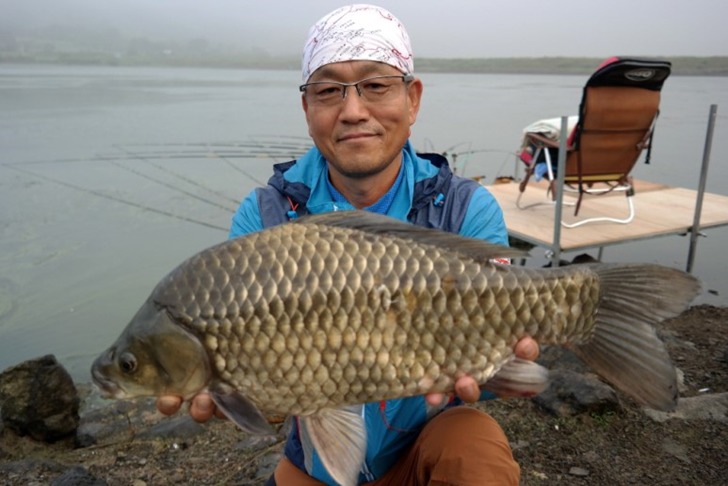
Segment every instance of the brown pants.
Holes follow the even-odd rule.
[[[426,425],[411,448],[382,478],[366,484],[370,486],[455,486],[519,485],[520,468],[513,458],[506,436],[495,420],[487,414],[469,407],[456,407],[439,414]],[[325,484],[312,478],[293,465],[287,458],[283,458],[275,470],[276,484],[280,486],[320,486]]]

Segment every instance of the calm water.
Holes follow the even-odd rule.
[[[90,361],[114,340],[161,277],[194,252],[226,238],[230,217],[239,200],[252,188],[268,178],[271,163],[296,157],[309,145],[297,88],[299,72],[185,69],[117,68],[0,65],[0,370],[24,360],[53,352],[79,381],[87,381]],[[511,175],[522,128],[536,119],[575,113],[585,76],[426,75],[423,107],[411,138],[419,150],[458,152],[457,169],[466,175]],[[720,105],[707,190],[728,195],[728,169],[725,156],[728,142],[728,83],[725,78],[672,77],[666,82],[651,165],[636,168],[636,177],[696,189],[710,104]],[[695,270],[709,290],[698,301],[728,306],[728,260],[725,256],[728,229],[711,230],[700,240]],[[685,268],[688,238],[672,237],[608,248],[604,258],[611,261],[650,261]],[[534,249],[533,265],[544,261],[542,250]]]

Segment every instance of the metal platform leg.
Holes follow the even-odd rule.
[[[705,190],[708,169],[711,151],[713,135],[717,113],[717,104],[710,105],[707,132],[702,163],[696,204],[693,222],[690,232],[690,243],[686,271],[691,273],[693,267],[697,244],[697,240],[700,235],[700,221]]]

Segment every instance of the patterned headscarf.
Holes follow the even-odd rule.
[[[302,67],[302,82],[307,82],[312,73],[324,65],[337,62],[357,60],[368,60],[381,62],[391,65],[406,74],[412,73],[414,69],[412,51],[408,34],[398,19],[388,11],[380,7],[363,4],[357,4],[339,8],[325,16],[311,27],[303,52]]]

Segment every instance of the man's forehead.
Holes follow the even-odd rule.
[[[350,77],[360,79],[363,77],[381,75],[399,75],[403,73],[392,66],[381,62],[362,60],[356,60],[352,61],[345,61],[326,64],[317,69],[310,77],[308,81],[315,81],[324,79],[341,80]]]
[[[404,27],[396,17],[385,9],[372,5],[356,4],[338,8],[322,18],[311,27],[303,52],[302,65],[302,79],[304,83],[310,81],[316,71],[327,64],[347,61],[364,60],[380,62],[392,66],[405,74],[412,74],[414,67],[409,37]]]

